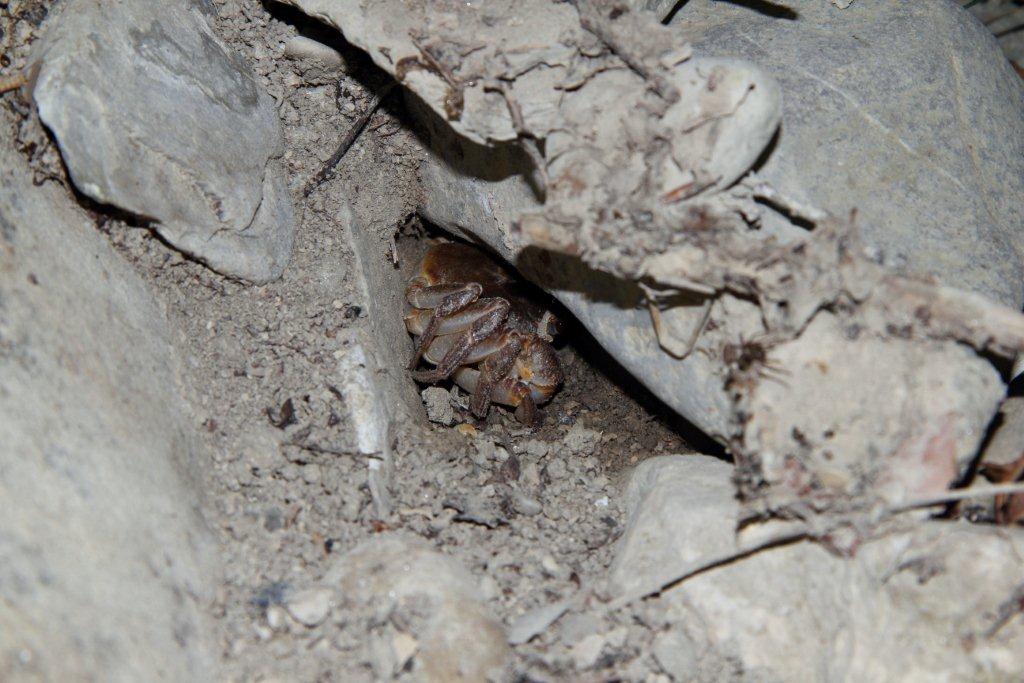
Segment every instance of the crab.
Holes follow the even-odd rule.
[[[405,295],[409,307],[404,318],[407,329],[416,339],[415,351],[408,367],[416,381],[431,384],[450,378],[471,395],[469,409],[478,418],[484,418],[493,402],[515,408],[515,416],[521,423],[532,426],[539,420],[538,406],[550,400],[564,379],[557,355],[550,342],[561,326],[554,315],[527,297],[521,284],[503,267],[481,250],[465,244],[441,242],[431,246],[408,284]],[[421,360],[425,360],[434,368],[416,370]]]

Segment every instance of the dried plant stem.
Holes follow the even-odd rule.
[[[609,603],[609,609],[616,609],[670,589],[699,574],[751,556],[763,550],[792,544],[797,541],[819,539],[828,535],[832,528],[812,529],[810,525],[802,525],[797,528],[782,532],[749,547],[728,551],[665,573],[662,578],[650,583],[646,587],[632,591],[618,597]],[[978,488],[953,490],[931,497],[911,501],[889,508],[884,512],[893,515],[959,500],[1024,492],[1024,483]],[[840,522],[837,527],[846,525]]]
[[[338,147],[321,170],[305,189],[303,196],[307,197],[317,189],[333,175],[335,168],[357,139],[381,104],[395,84],[391,82],[384,86],[379,93],[374,94],[367,106],[341,139]]]

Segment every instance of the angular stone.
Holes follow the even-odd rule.
[[[298,622],[308,627],[315,627],[324,621],[330,612],[333,593],[329,588],[312,588],[297,592],[286,599],[285,607],[289,614]]]
[[[739,508],[732,479],[733,466],[719,459],[702,455],[649,457],[636,467],[623,497],[626,508],[633,510],[617,548],[616,557],[609,571],[609,587],[614,592],[629,592],[643,586],[643,581],[658,569],[668,566],[682,566],[726,551],[735,546],[734,535]],[[680,525],[685,521],[685,533],[681,533]]]
[[[141,0],[102,3],[89,0],[63,2],[48,19],[32,57],[37,73],[32,92],[42,120],[53,131],[75,186],[98,202],[114,205],[149,221],[168,242],[221,272],[257,283],[278,278],[289,260],[294,230],[291,199],[278,158],[282,152],[281,132],[272,100],[257,84],[248,68],[212,33],[199,3],[183,0],[154,3]]]

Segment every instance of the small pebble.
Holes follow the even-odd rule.
[[[655,638],[651,651],[662,670],[674,680],[680,681],[684,680],[697,664],[697,653],[693,641],[685,634],[676,630],[670,630],[660,634]]]
[[[560,579],[567,578],[569,573],[567,569],[558,564],[556,560],[551,555],[545,555],[540,562],[543,573],[551,578]]]
[[[401,671],[418,650],[419,643],[415,637],[403,632],[398,632],[392,638],[391,646],[394,655],[396,672]]]
[[[279,631],[284,630],[286,623],[286,613],[280,606],[274,605],[267,609],[266,616],[267,625],[274,631]]]
[[[560,459],[556,459],[549,463],[546,468],[549,476],[554,480],[560,480],[565,479],[568,474],[568,470],[564,461]]]
[[[332,591],[325,588],[314,588],[297,592],[287,599],[285,607],[293,619],[308,627],[315,627],[324,621],[329,613],[331,608]]]
[[[302,468],[302,476],[304,481],[308,484],[318,484],[321,480],[321,470],[319,466],[315,465],[308,465]]]
[[[529,487],[536,488],[540,486],[540,470],[537,464],[532,461],[527,461],[526,463],[521,465],[521,470],[520,481]]]
[[[265,531],[274,532],[280,530],[284,525],[284,517],[280,510],[276,508],[272,508],[265,513],[264,524]]]
[[[468,437],[474,437],[478,434],[478,430],[472,425],[467,423],[457,425],[455,429],[460,433]]]
[[[549,447],[547,443],[534,439],[525,442],[524,447],[525,453],[535,458],[540,458],[546,455],[549,451]]]
[[[525,516],[534,516],[538,514],[542,511],[542,507],[540,503],[533,499],[517,491],[512,494],[512,504],[516,512]]]
[[[597,661],[605,644],[605,637],[600,634],[592,634],[584,638],[571,648],[571,656],[575,665],[578,670],[584,670],[593,666]]]
[[[455,414],[452,406],[449,392],[439,387],[428,387],[421,392],[422,399],[427,412],[427,416],[430,421],[447,426],[451,426],[455,421]]]
[[[591,454],[601,439],[601,432],[586,428],[582,423],[575,423],[564,437],[564,442],[567,448],[577,454]]]

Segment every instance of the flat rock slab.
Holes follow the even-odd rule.
[[[49,19],[32,59],[38,73],[32,93],[41,118],[54,134],[77,189],[99,202],[113,205],[149,220],[168,242],[220,272],[254,282],[273,280],[281,274],[290,256],[294,227],[292,203],[277,159],[282,151],[281,133],[272,100],[260,89],[246,66],[212,32],[200,4],[186,0],[101,2],[97,0],[66,1]]]
[[[195,469],[205,461],[176,385],[177,363],[166,318],[148,288],[62,188],[52,183],[36,188],[24,160],[5,143],[0,146],[0,511],[0,680],[217,681],[215,642],[207,610],[220,575],[215,541],[199,513]]]

